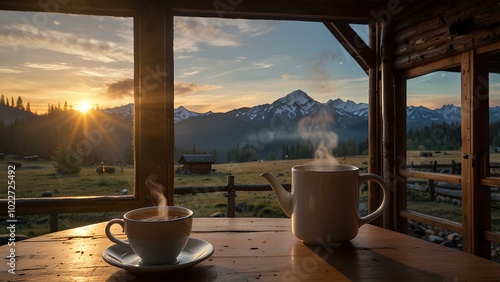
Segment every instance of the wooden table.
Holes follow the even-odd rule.
[[[371,225],[366,225],[361,228],[357,237],[349,243],[337,248],[304,245],[291,234],[291,221],[287,219],[243,218],[195,218],[193,228],[192,236],[210,242],[215,250],[213,256],[188,270],[168,277],[170,281],[245,281],[252,280],[275,281],[305,281],[314,280],[333,281],[337,280],[396,281],[462,281],[466,280],[489,281],[500,281],[500,264],[488,260]],[[166,281],[165,277],[161,279],[139,277],[119,268],[107,264],[102,257],[103,251],[113,244],[104,235],[105,222],[53,233],[19,242],[15,246],[17,256],[15,274],[8,273],[4,262],[1,267],[0,281],[26,281],[39,280],[51,282],[58,281]],[[8,256],[10,248],[7,244],[0,248],[1,256]],[[115,226],[118,233],[120,228]]]

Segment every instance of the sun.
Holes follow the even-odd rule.
[[[90,104],[87,102],[83,102],[79,104],[76,108],[76,110],[80,111],[82,113],[87,113],[91,108]]]

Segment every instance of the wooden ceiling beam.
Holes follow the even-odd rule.
[[[375,51],[366,44],[362,39],[350,26],[348,22],[342,21],[335,21],[331,22],[324,22],[324,24],[342,45],[346,50],[358,63],[364,71],[368,74],[370,68],[374,68],[376,64],[376,57]]]
[[[283,20],[325,21],[338,20],[346,20],[363,23],[374,21],[373,13],[382,9],[381,1],[313,1],[309,2],[303,1],[294,1],[276,0],[272,1],[260,0],[247,1],[239,0],[190,1],[180,0],[172,0],[164,4],[172,9],[173,15],[184,16],[199,16],[229,18],[264,19]]]

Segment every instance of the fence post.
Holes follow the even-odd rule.
[[[50,232],[54,232],[58,231],[58,214],[54,213],[51,213],[50,216]]]
[[[435,162],[431,162],[431,170],[432,172],[436,172],[437,170],[437,161],[433,161]]]
[[[435,194],[434,189],[434,180],[430,180],[429,178],[428,183],[428,199],[432,201],[433,201],[435,197],[434,194]]]
[[[228,175],[227,178],[228,193],[227,206],[227,217],[235,217],[235,198],[236,196],[234,184],[234,176],[232,175]]]

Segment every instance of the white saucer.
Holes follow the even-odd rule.
[[[102,255],[103,259],[108,263],[112,265],[126,270],[134,274],[146,276],[151,276],[171,274],[186,270],[208,258],[213,254],[214,250],[213,246],[209,243],[203,240],[190,237],[185,247],[179,256],[177,261],[169,264],[161,265],[155,265],[142,263],[141,259],[135,254],[131,248],[126,247],[116,244],[106,249]]]

